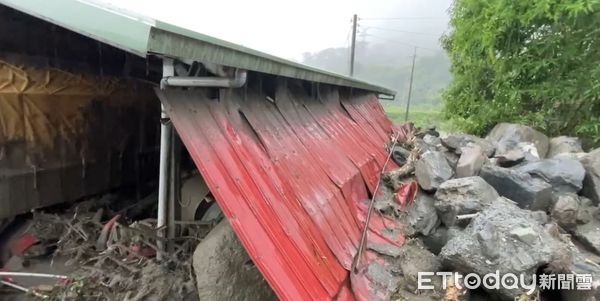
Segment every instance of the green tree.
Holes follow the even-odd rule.
[[[598,145],[600,141],[600,0],[455,0],[451,13],[451,32],[441,39],[451,61],[452,82],[443,95],[445,104],[444,115],[464,130],[478,134],[484,134],[499,121],[518,122],[533,126],[551,135],[579,135]]]

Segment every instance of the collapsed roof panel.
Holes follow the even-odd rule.
[[[392,132],[391,123],[380,123],[385,115],[374,94],[348,95],[353,99],[343,99],[335,88],[318,92],[319,97],[306,91],[300,81],[282,81],[277,84],[275,93],[269,96],[260,88],[261,84],[251,79],[245,88],[237,90],[224,90],[218,98],[208,96],[205,90],[187,90],[171,89],[156,90],[173,123],[200,172],[248,253],[281,300],[328,300],[344,298],[366,300],[384,300],[386,291],[369,273],[374,265],[380,264],[379,255],[369,251],[365,254],[358,274],[351,273],[352,262],[357,255],[368,208],[369,193],[373,193],[378,176],[386,157],[386,135]],[[368,245],[386,245],[398,247],[405,241],[399,224],[375,214],[369,225]],[[358,122],[345,111],[344,106],[353,109],[353,115],[362,117]],[[382,134],[368,139],[372,132]]]

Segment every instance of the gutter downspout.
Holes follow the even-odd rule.
[[[233,78],[225,77],[202,77],[180,76],[164,76],[160,83],[160,88],[164,89],[169,86],[184,87],[211,87],[234,88],[239,88],[245,85],[247,78],[247,71],[240,69],[236,69],[235,74]]]
[[[158,203],[157,230],[159,239],[157,242],[158,251],[157,256],[158,261],[162,259],[165,248],[164,240],[159,238],[164,238],[164,229],[167,225],[168,207],[168,192],[169,182],[175,179],[169,179],[169,164],[173,164],[171,156],[171,147],[173,142],[172,135],[172,126],[164,106],[161,103],[161,127],[160,150],[159,180],[158,197]],[[170,58],[163,58],[163,77],[160,82],[160,89],[163,90],[170,86],[179,87],[206,87],[229,88],[239,88],[245,85],[247,80],[247,70],[237,69],[233,78],[223,77],[203,77],[175,76],[174,61]]]
[[[157,236],[160,238],[157,242],[158,253],[157,251],[157,259],[161,261],[165,250],[164,236],[168,210],[168,191],[169,165],[171,149],[171,124],[164,105],[161,102],[160,133],[160,150],[159,173],[158,201],[157,224]],[[174,74],[173,60],[165,58],[163,61],[163,76],[173,76]]]

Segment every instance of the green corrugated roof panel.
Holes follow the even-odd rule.
[[[212,37],[166,23],[150,19],[112,6],[106,3],[92,1],[70,0],[0,0],[0,3],[76,32],[137,55],[145,57],[150,53],[156,53],[171,57],[212,63],[282,76],[296,78],[311,81],[358,88],[394,96],[395,91],[352,78],[297,63]]]

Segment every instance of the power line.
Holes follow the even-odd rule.
[[[389,42],[394,43],[395,43],[409,47],[415,47],[419,49],[428,50],[434,52],[439,52],[439,50],[437,50],[429,48],[416,45],[400,41],[389,39],[378,36],[377,36],[370,34],[366,34],[366,36],[375,38]]]
[[[443,34],[423,33],[425,32],[414,32],[401,30],[389,28],[378,27],[370,26],[369,26],[365,28],[368,29],[372,29],[388,31],[404,33],[422,35],[426,35],[439,37]]]

